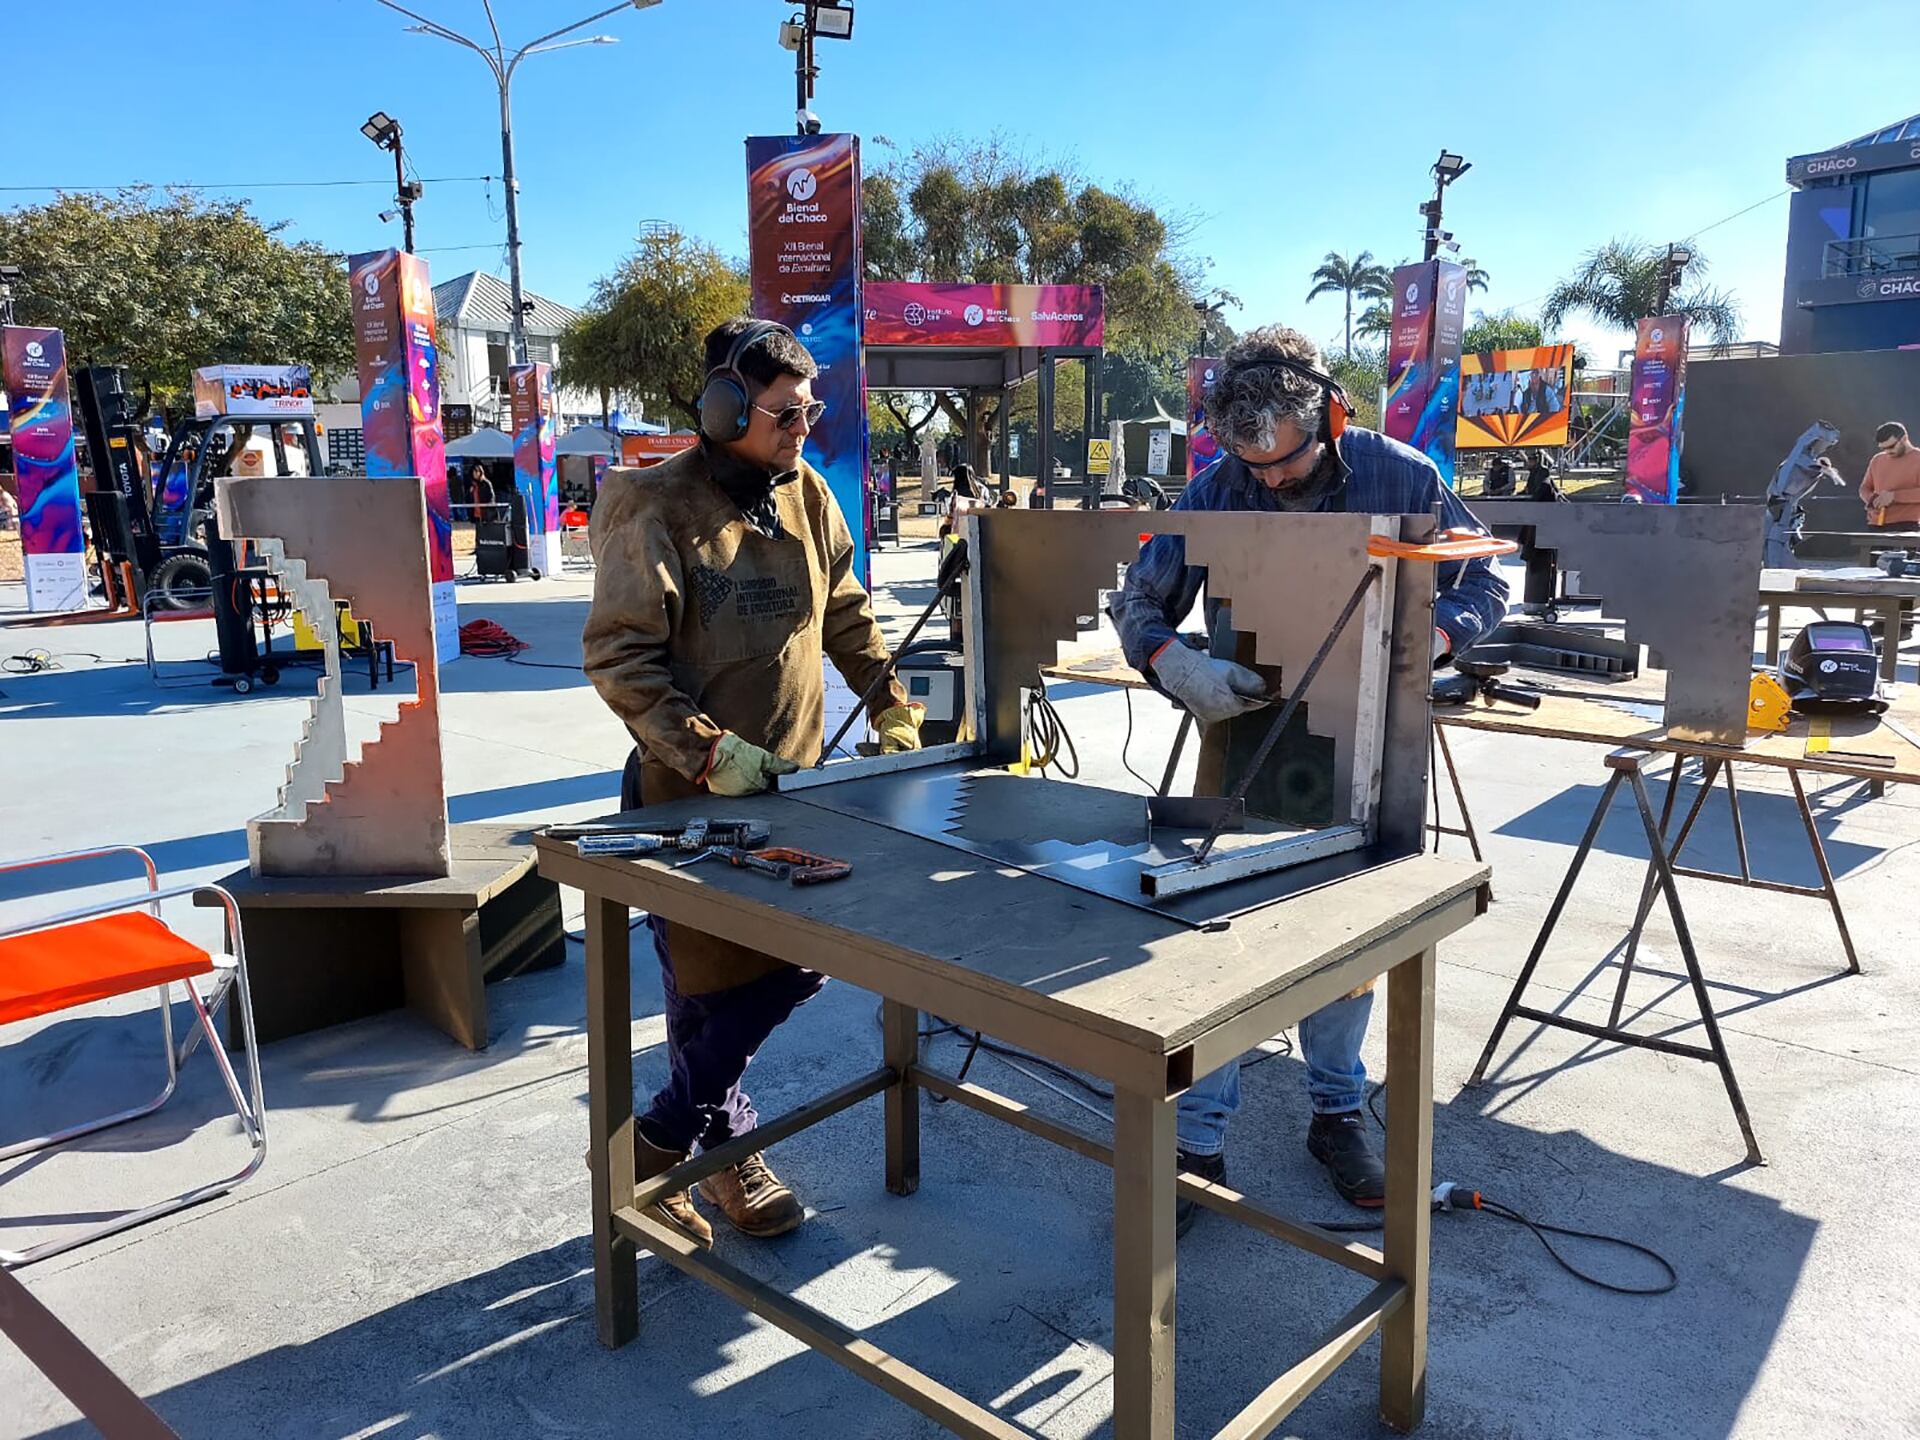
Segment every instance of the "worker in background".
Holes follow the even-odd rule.
[[[816,763],[823,743],[824,656],[861,695],[881,677],[888,655],[867,594],[855,573],[850,531],[825,482],[802,458],[803,443],[825,409],[810,391],[817,365],[789,330],[770,322],[736,319],[706,336],[700,444],[650,469],[610,469],[590,521],[596,589],[583,636],[585,673],[637,742],[622,785],[623,810],[700,795],[739,797],[767,789],[773,777]],[[751,1058],[775,1027],[823,987],[823,975],[653,916],[649,920],[663,978],[670,1075],[636,1122],[636,1172],[642,1179],[753,1129],[758,1117],[741,1083]],[[756,1153],[698,1184],[700,1191],[740,1232],[761,1237],[786,1233],[804,1219],[800,1202]],[[886,752],[919,748],[920,708],[890,679],[870,715]],[[683,1190],[661,1200],[651,1213],[703,1246],[712,1244],[712,1229]]]
[[[1336,381],[1322,371],[1316,345],[1296,330],[1274,325],[1249,334],[1230,349],[1205,400],[1206,425],[1224,453],[1181,492],[1175,510],[1416,514],[1440,508],[1443,527],[1481,529],[1424,454],[1377,433],[1346,424],[1347,401]],[[1203,724],[1196,792],[1225,794],[1226,723],[1273,701],[1260,674],[1185,640],[1176,633],[1205,584],[1205,569],[1187,565],[1181,536],[1158,536],[1144,548],[1109,604],[1128,662]],[[1360,1054],[1373,1005],[1370,985],[1305,1018],[1298,1029],[1313,1113],[1305,1143],[1340,1195],[1357,1206],[1378,1207],[1385,1202],[1385,1168],[1365,1115],[1367,1076]],[[1472,645],[1505,616],[1507,587],[1486,559],[1439,566],[1432,651],[1435,663]],[[1226,1126],[1240,1104],[1239,1059],[1196,1081],[1178,1100],[1177,1139],[1179,1169],[1210,1181],[1224,1181]],[[1184,1234],[1198,1212],[1182,1197],[1176,1227]],[[1220,602],[1208,599],[1208,631],[1212,633]]]
[[[1875,431],[1876,453],[1870,460],[1860,487],[1860,495],[1867,509],[1869,522],[1876,526],[1910,525],[1920,522],[1920,451],[1911,442],[1906,427],[1899,422],[1886,422]]]

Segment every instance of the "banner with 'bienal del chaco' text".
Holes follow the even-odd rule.
[[[510,410],[513,430],[515,487],[522,499],[527,517],[528,547],[532,565],[546,575],[558,575],[561,561],[558,490],[555,470],[556,408],[551,366],[542,361],[509,367]]]
[[[349,257],[366,472],[369,477],[418,476],[424,487],[437,658],[443,664],[459,657],[459,633],[452,558],[452,525],[440,401],[435,315],[427,263],[414,254],[391,249]]]
[[[1685,316],[1664,316],[1639,319],[1630,380],[1630,427],[1628,432],[1626,494],[1643,503],[1676,503],[1678,495],[1684,409],[1688,322]]]
[[[755,136],[746,140],[752,314],[789,327],[820,368],[811,389],[826,409],[807,439],[803,458],[824,477],[849,526],[854,545],[853,573],[867,583],[871,517],[868,500],[865,377],[861,340],[862,321],[859,141],[851,134]]]
[[[1466,270],[1453,262],[1434,260],[1398,267],[1395,271],[1387,370],[1387,395],[1382,420],[1382,432],[1425,453],[1449,485],[1453,484],[1456,420],[1466,299]]]
[[[29,610],[37,612],[80,610],[86,606],[85,552],[79,483],[63,333],[59,329],[9,325],[0,330],[0,387],[7,392]]]

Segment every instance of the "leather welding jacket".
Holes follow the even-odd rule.
[[[741,461],[704,443],[652,468],[608,470],[592,513],[589,536],[595,564],[595,592],[583,635],[584,670],[603,699],[628,728],[640,749],[642,797],[647,805],[699,795],[715,742],[727,730],[805,768],[819,758],[824,736],[824,658],[830,658],[855,693],[864,693],[886,665],[887,651],[867,593],[853,571],[853,545],[846,523],[823,478],[806,464],[771,485],[775,535],[754,524],[714,473],[735,482]],[[671,924],[667,943],[677,989],[691,995],[733,988],[772,971],[783,961]],[[906,701],[897,681],[891,681],[871,705],[874,714]]]

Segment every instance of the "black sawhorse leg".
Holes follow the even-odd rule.
[[[1484,859],[1456,765],[1441,723],[1437,718],[1430,722],[1429,769],[1432,804],[1431,818],[1426,828],[1434,837],[1436,854],[1440,836],[1454,836],[1466,839],[1474,860],[1484,864]],[[1442,824],[1440,816],[1441,795],[1438,778],[1443,767],[1448,778],[1461,822],[1458,827]]]
[[[1822,882],[1818,888],[1757,879],[1751,874],[1735,773],[1734,760],[1705,755],[1703,781],[1668,852],[1674,875],[1826,900],[1832,912],[1848,964],[1848,973],[1859,974],[1861,969],[1828,859],[1797,768],[1787,767],[1799,812]],[[1718,777],[1724,774],[1740,875],[1736,876],[1680,865],[1679,856]],[[1608,1025],[1618,1026],[1639,941],[1652,908],[1658,878],[1650,861],[1632,930],[1629,935]],[[1667,835],[1686,756],[1676,754],[1660,819],[1660,834]]]
[[[1677,890],[1675,872],[1640,769],[1647,752],[1621,749],[1608,755],[1605,762],[1611,773],[1570,866],[1468,1083],[1481,1083],[1510,1021],[1517,1017],[1539,1025],[1569,1030],[1599,1040],[1648,1049],[1714,1064],[1719,1071],[1746,1144],[1749,1163],[1765,1164],[1716,1017]],[[1708,1043],[1703,1046],[1632,1033],[1618,1028],[1619,1000],[1607,1025],[1598,1025],[1524,1005],[1522,999],[1622,783],[1630,784],[1649,844],[1655,884],[1664,895]],[[1670,818],[1673,791],[1669,788],[1668,813]],[[1712,788],[1713,771],[1702,791]],[[1636,922],[1644,923],[1644,909]]]

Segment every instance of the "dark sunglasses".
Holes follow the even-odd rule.
[[[1266,462],[1253,462],[1235,452],[1236,456],[1250,471],[1260,474],[1288,465],[1308,452],[1316,442],[1318,437],[1310,434],[1302,443],[1284,455]]]
[[[776,412],[755,404],[751,408],[772,418],[777,428],[784,432],[790,432],[803,416],[809,429],[815,428],[823,415],[826,407],[825,402],[815,400],[805,405],[791,404]]]

